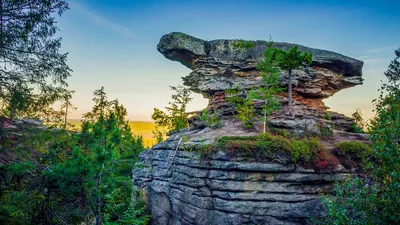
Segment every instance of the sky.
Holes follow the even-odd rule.
[[[274,41],[294,43],[337,52],[364,61],[363,74],[364,84],[341,91],[324,101],[331,110],[350,115],[359,107],[366,118],[373,116],[373,99],[378,97],[378,89],[385,78],[383,74],[394,57],[394,50],[400,47],[400,16],[398,12],[400,1],[336,0],[313,1],[309,0],[176,0],[68,0],[70,7],[58,20],[59,34],[62,38],[62,51],[69,53],[67,62],[73,71],[72,76],[68,80],[69,88],[75,91],[72,102],[78,109],[70,114],[70,118],[81,119],[81,114],[91,110],[92,105],[93,91],[104,86],[110,100],[116,98],[127,108],[129,120],[137,121],[150,121],[153,108],[164,108],[170,100],[171,93],[169,87],[182,84],[181,77],[187,76],[191,71],[179,63],[164,58],[157,50],[157,45],[162,35],[176,31],[183,32],[205,40],[226,39],[267,40],[271,34]],[[194,99],[189,106],[188,111],[200,110],[206,107],[208,101],[199,94],[193,94]]]

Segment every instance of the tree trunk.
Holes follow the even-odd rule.
[[[267,114],[266,109],[264,109],[264,120],[263,133],[266,133],[266,128]]]
[[[288,77],[288,105],[289,115],[292,116],[293,116],[293,105],[292,88],[292,70],[287,71],[289,72]]]
[[[102,163],[100,172],[96,182],[96,194],[95,205],[95,209],[94,216],[93,225],[100,225],[102,224],[101,209],[100,190],[100,188],[103,171],[104,165],[104,163]]]
[[[13,121],[15,120],[15,110],[14,106],[11,106],[10,109],[9,119]]]
[[[67,123],[68,111],[69,100],[67,98],[66,103],[65,110],[64,125],[64,129],[68,128],[67,127]]]

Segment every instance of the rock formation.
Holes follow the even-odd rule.
[[[235,88],[237,84],[242,88],[252,88],[260,85],[260,75],[256,68],[257,62],[262,59],[264,50],[267,48],[267,41],[256,41],[254,46],[248,51],[244,51],[233,47],[234,40],[222,40],[206,41],[181,33],[172,33],[162,37],[157,47],[159,51],[167,58],[179,62],[193,70],[189,76],[183,78],[184,84],[190,87],[194,91],[205,94],[210,97],[211,102],[221,101],[221,91],[231,88]],[[344,88],[362,84],[363,79],[361,79],[363,62],[340,54],[329,51],[310,48],[305,46],[297,45],[299,50],[311,53],[313,57],[311,65],[298,70],[293,70],[294,82],[296,85],[294,91],[299,97],[320,99],[331,96],[338,91]],[[295,44],[275,42],[274,47],[287,50]],[[282,84],[286,83],[284,71],[282,73]]]
[[[278,161],[265,162],[247,161],[242,158],[233,158],[221,151],[215,153],[208,159],[202,159],[198,153],[188,151],[184,146],[205,146],[224,136],[254,136],[259,134],[262,129],[262,122],[255,123],[254,129],[244,130],[242,124],[232,116],[236,108],[226,101],[225,90],[239,86],[244,89],[248,89],[259,86],[261,78],[256,66],[267,46],[265,41],[256,41],[255,46],[247,51],[233,48],[234,40],[222,40],[206,41],[181,33],[172,33],[162,37],[157,48],[166,58],[180,62],[192,70],[188,76],[183,78],[185,85],[209,99],[208,108],[216,112],[221,120],[222,128],[212,129],[203,125],[196,116],[191,118],[190,127],[171,134],[167,140],[142,153],[141,160],[133,174],[134,187],[138,190],[145,189],[148,204],[153,216],[153,225],[177,225],[202,224],[206,225],[251,224],[310,224],[309,217],[321,217],[324,213],[319,194],[328,192],[334,181],[350,175],[352,168],[345,168],[340,165],[330,171],[318,171],[293,164],[283,164]],[[312,53],[313,57],[312,64],[294,71],[294,103],[295,117],[285,116],[287,101],[285,95],[280,96],[281,109],[268,118],[269,126],[289,131],[295,134],[318,133],[321,123],[333,131],[334,136],[331,140],[324,143],[329,149],[337,142],[345,140],[367,141],[368,135],[349,133],[353,120],[341,114],[330,111],[328,117],[322,100],[345,88],[362,84],[362,71],[363,62],[337,53],[297,45],[299,50]],[[276,47],[287,50],[295,44],[275,43]],[[263,101],[254,101],[257,110],[262,107]],[[286,85],[285,73],[281,72],[281,84]],[[179,145],[179,141],[184,136],[186,140],[185,145]]]
[[[271,224],[276,225],[285,224],[306,224],[310,223],[309,217],[319,218],[324,212],[320,199],[320,193],[328,192],[334,181],[350,175],[343,167],[339,167],[332,173],[318,173],[311,169],[304,169],[293,164],[285,165],[274,163],[267,163],[245,162],[239,159],[231,159],[221,151],[210,160],[202,160],[198,154],[184,151],[178,151],[175,157],[173,149],[150,149],[140,153],[141,162],[134,171],[134,185],[138,188],[146,189],[148,206],[151,210],[154,225],[230,225],[253,224]],[[172,159],[174,166],[170,167]]]
[[[206,41],[181,33],[173,33],[162,36],[157,48],[166,58],[179,62],[193,70],[187,77],[183,77],[184,83],[194,91],[202,94],[209,99],[209,108],[217,110],[220,115],[231,115],[235,111],[226,100],[225,90],[239,86],[245,89],[259,86],[261,79],[260,74],[256,68],[257,62],[263,57],[263,52],[267,47],[267,41],[256,41],[255,46],[247,51],[235,48],[233,44],[236,40],[222,40]],[[294,94],[295,103],[294,107],[296,118],[285,118],[287,99],[283,96],[281,100],[282,104],[280,113],[276,113],[269,120],[270,125],[300,133],[306,129],[315,131],[318,122],[322,122],[330,126],[335,126],[336,130],[349,131],[352,122],[348,117],[332,112],[332,121],[324,121],[325,107],[322,100],[345,88],[362,84],[362,70],[363,62],[334,52],[297,45],[299,50],[313,53],[312,65],[293,71]],[[293,44],[275,42],[273,46],[286,50],[295,45]],[[281,84],[286,85],[286,73],[281,71]],[[261,107],[262,103],[257,105]]]

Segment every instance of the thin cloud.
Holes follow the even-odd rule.
[[[385,52],[385,51],[389,51],[393,50],[393,52],[396,47],[396,45],[391,45],[389,46],[385,46],[371,49],[367,50],[367,53],[371,54]]]
[[[368,58],[370,58],[370,56],[359,56],[361,57],[356,57],[356,59],[360,60],[364,60]]]
[[[71,8],[78,10],[91,20],[92,22],[101,27],[115,32],[120,35],[123,36],[130,38],[134,38],[136,36],[133,31],[129,28],[122,25],[109,20],[94,13],[90,11],[81,5],[75,2],[70,2]]]
[[[386,60],[388,59],[375,57],[367,56],[359,56],[361,57],[357,57],[357,59],[363,61],[365,63],[374,63],[381,62]]]
[[[363,60],[365,63],[373,63],[382,62],[386,60],[387,59],[381,58],[370,58]]]

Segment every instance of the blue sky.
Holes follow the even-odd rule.
[[[359,107],[367,117],[373,116],[371,100],[378,96],[377,90],[384,79],[383,73],[394,56],[393,51],[400,46],[400,16],[398,12],[400,1],[333,1],[327,0],[323,1],[301,0],[296,1],[242,0],[77,0],[69,1],[70,9],[59,20],[60,35],[63,39],[62,51],[69,52],[68,63],[74,71],[69,81],[70,88],[76,91],[73,102],[79,109],[71,114],[71,118],[80,118],[81,114],[90,110],[92,105],[91,99],[94,90],[104,86],[110,99],[118,98],[128,110],[129,120],[150,120],[154,107],[163,108],[170,99],[169,85],[177,85],[182,83],[181,78],[189,74],[190,70],[178,63],[165,59],[156,49],[157,44],[162,35],[176,30],[207,40],[227,38],[232,39],[238,38],[256,40],[268,39],[271,33],[274,40],[301,44],[306,46],[334,51],[364,61],[363,76],[365,80],[363,85],[341,91],[324,102],[333,110],[349,115]],[[198,94],[190,105],[189,110],[196,110],[204,108],[208,101]]]

